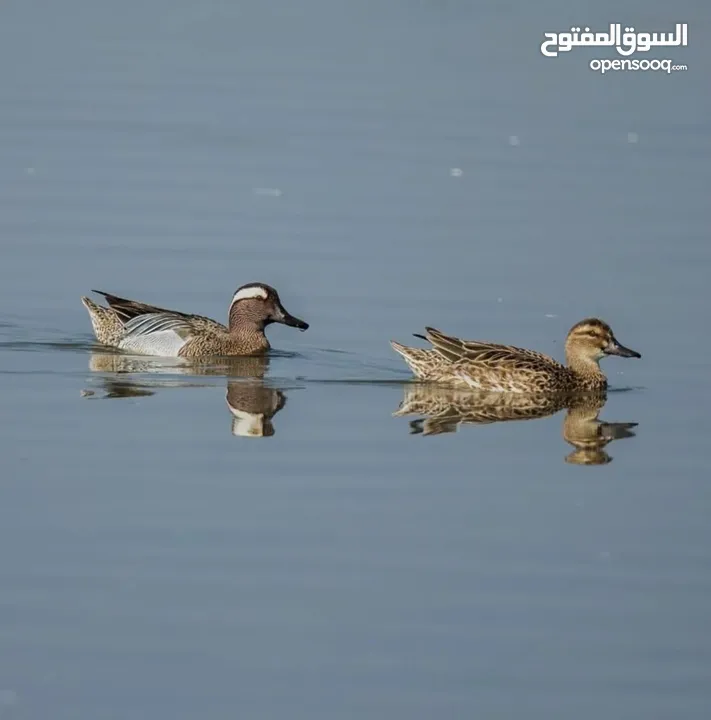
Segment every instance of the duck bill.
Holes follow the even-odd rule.
[[[614,355],[626,358],[641,358],[641,354],[620,344],[615,338],[609,347],[604,351],[609,355]]]
[[[309,328],[309,324],[287,312],[281,305],[274,317],[275,321],[285,325],[297,328],[303,331],[307,330]]]

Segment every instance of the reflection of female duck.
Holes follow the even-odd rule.
[[[613,440],[635,437],[635,433],[631,431],[638,423],[607,423],[598,419],[598,415],[604,404],[604,400],[600,402],[590,398],[584,399],[570,406],[563,423],[563,438],[576,449],[566,457],[566,462],[573,464],[586,465],[608,464],[612,459],[603,448]]]
[[[266,386],[263,379],[269,364],[269,356],[255,356],[219,358],[213,364],[204,364],[185,361],[175,362],[108,352],[110,353],[93,353],[90,359],[90,369],[96,372],[119,374],[102,378],[106,398],[149,396],[162,387],[188,386],[195,384],[186,380],[176,380],[175,375],[228,377],[226,399],[232,418],[232,434],[237,436],[256,437],[267,437],[275,434],[271,419],[285,405],[286,397],[280,390]],[[126,379],[125,374],[150,374],[150,379]],[[165,375],[162,379],[157,380],[155,375]]]
[[[413,433],[431,435],[455,432],[460,424],[485,424],[542,418],[550,416],[563,409],[568,409],[563,424],[563,437],[577,449],[567,457],[566,461],[575,464],[604,464],[612,460],[603,449],[610,441],[635,436],[630,430],[637,423],[607,423],[599,420],[598,415],[607,400],[605,394],[596,394],[573,397],[503,393],[475,393],[427,384],[405,385],[404,398],[394,416],[401,416],[417,414],[427,416],[409,423]]]
[[[405,386],[403,399],[398,410],[393,415],[397,417],[416,414],[428,416],[422,420],[412,421],[411,426],[413,432],[425,435],[431,435],[456,431],[459,424],[483,424],[519,420],[525,420],[545,417],[553,414],[566,406],[565,399],[559,396],[543,395],[539,396],[511,393],[482,393],[448,388],[431,384],[413,384]]]

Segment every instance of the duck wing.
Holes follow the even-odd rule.
[[[210,329],[218,331],[227,331],[226,327],[220,323],[207,317],[193,314],[189,314],[119,297],[102,291],[92,290],[96,294],[102,295],[126,328],[128,323],[132,320],[146,316],[153,316],[152,320],[148,322],[141,334],[148,334],[159,330],[152,329],[154,323],[167,322],[168,317],[180,319],[196,327],[201,326],[205,329]],[[139,324],[132,327],[133,331],[143,327]],[[155,316],[161,316],[161,321],[157,320]]]
[[[563,369],[563,366],[551,357],[539,352],[517,347],[482,341],[464,340],[448,335],[432,327],[426,327],[426,340],[430,342],[437,353],[450,362],[455,363],[462,361],[468,363],[473,363],[489,368],[513,368],[537,370],[554,367]]]
[[[197,330],[193,320],[170,313],[145,313],[134,317],[124,324],[124,334],[118,345],[122,349],[142,354],[176,357],[193,337]]]

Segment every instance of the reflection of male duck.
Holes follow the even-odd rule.
[[[263,380],[269,364],[269,356],[255,356],[218,358],[211,364],[149,358],[110,353],[92,353],[90,360],[90,370],[112,374],[101,378],[105,398],[133,397],[154,395],[157,389],[169,387],[184,387],[197,384],[186,379],[176,379],[175,375],[228,377],[226,399],[232,418],[232,434],[236,436],[255,437],[267,437],[275,434],[271,420],[276,413],[283,408],[287,398],[280,390],[266,386]],[[142,374],[150,377],[130,379],[126,378],[125,374]],[[85,395],[94,395],[93,391],[85,391]]]
[[[94,372],[164,375],[217,376],[263,378],[269,366],[269,356],[236,356],[211,359],[210,363],[178,358],[158,358],[147,356],[139,356],[110,351],[108,352],[93,352],[90,357],[89,368]],[[174,384],[166,379],[166,385]]]
[[[230,380],[228,384],[226,400],[229,409],[233,417],[232,422],[232,434],[236,436],[251,437],[268,437],[274,435],[275,431],[272,422],[273,416],[283,408],[286,402],[286,396],[280,391],[266,386],[260,381],[248,381]]]
[[[393,416],[422,415],[427,417],[412,421],[410,425],[412,434],[432,435],[455,432],[460,424],[486,424],[548,417],[563,409],[568,409],[563,424],[563,438],[577,449],[565,459],[571,464],[604,464],[612,460],[603,449],[610,441],[635,436],[630,430],[638,423],[607,423],[599,420],[598,415],[606,401],[605,393],[573,397],[508,393],[478,393],[427,384],[405,385],[403,402]]]

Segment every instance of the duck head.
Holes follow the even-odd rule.
[[[641,354],[620,344],[609,325],[600,319],[594,318],[589,318],[579,322],[569,331],[566,341],[566,354],[569,364],[577,364],[582,362],[595,363],[607,355],[615,355],[627,358],[641,358]]]
[[[238,288],[233,297],[229,311],[229,325],[231,330],[244,325],[256,325],[261,329],[272,323],[279,323],[300,329],[304,331],[309,327],[308,323],[290,314],[282,304],[276,289],[264,283],[250,283]]]

